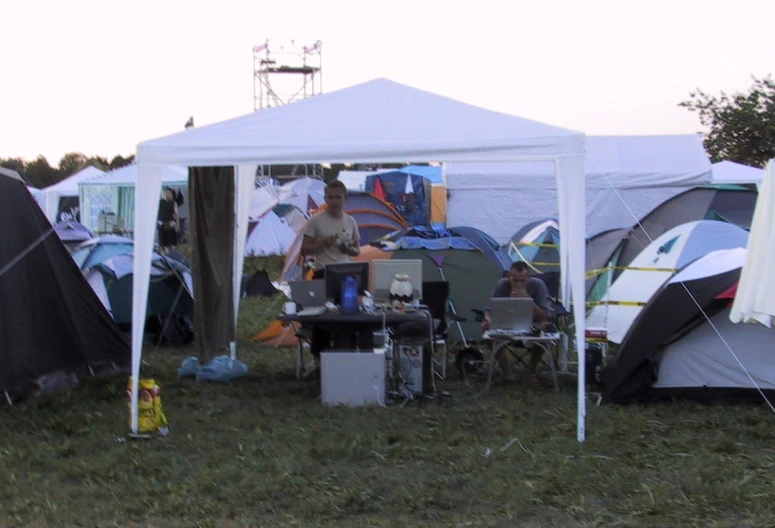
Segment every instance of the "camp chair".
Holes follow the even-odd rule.
[[[434,374],[441,379],[446,379],[446,372],[448,361],[448,345],[449,333],[454,322],[464,322],[466,318],[459,317],[449,310],[450,294],[450,287],[448,281],[428,281],[422,283],[423,302],[428,308],[433,320],[434,349],[441,347],[443,351],[441,360],[433,359]],[[441,373],[436,369],[440,367]]]

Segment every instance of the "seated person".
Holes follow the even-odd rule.
[[[491,295],[492,298],[521,297],[534,299],[534,324],[544,331],[548,327],[548,317],[551,307],[551,299],[546,286],[542,280],[529,276],[528,267],[524,262],[519,261],[512,264],[507,276],[498,281]],[[527,382],[535,379],[536,369],[541,359],[543,351],[540,347],[532,347],[531,357],[528,367],[522,376]],[[504,351],[501,349],[496,357],[505,379],[511,379],[509,365]],[[484,319],[482,323],[482,331],[484,332],[490,329],[491,317],[491,310],[489,306],[484,309]]]

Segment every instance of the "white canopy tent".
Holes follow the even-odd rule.
[[[723,161],[712,164],[712,183],[717,184],[735,184],[740,185],[753,184],[760,185],[766,172],[762,169],[729,161]]]
[[[693,134],[658,136],[589,136],[586,140],[586,235],[591,236],[610,229],[630,227],[663,202],[694,187],[711,182],[711,165],[699,136]],[[558,191],[546,176],[552,174],[552,165],[545,162],[527,164],[449,163],[446,168],[447,187],[450,195],[447,207],[447,225],[467,225],[483,230],[502,244],[508,243],[514,233],[527,224],[549,217],[556,217],[558,210]]]
[[[138,175],[137,164],[133,163],[119,168],[78,183],[81,223],[94,231],[98,231],[98,218],[101,211],[106,210],[112,211],[120,217],[128,231],[133,231],[135,191]],[[177,166],[168,166],[163,168],[162,184],[169,186],[188,186],[188,174],[187,167]],[[183,219],[188,217],[187,211],[180,211],[180,215]],[[186,198],[188,193],[183,193]]]
[[[87,166],[58,183],[49,186],[43,189],[45,205],[44,211],[47,217],[52,224],[56,224],[58,220],[56,217],[59,211],[59,207],[60,199],[64,197],[79,197],[79,183],[105,174],[103,171],[92,166]]]
[[[730,315],[730,320],[735,323],[744,322],[758,322],[772,328],[775,315],[775,275],[772,271],[772,267],[775,262],[775,159],[769,161],[765,171],[766,173],[761,185],[753,217],[745,262],[742,269],[739,283]]]
[[[240,280],[247,218],[256,164],[295,164],[329,162],[373,163],[386,162],[499,162],[542,161],[551,162],[558,189],[560,226],[565,235],[561,248],[561,263],[565,286],[571,293],[574,301],[575,334],[578,350],[584,350],[584,262],[584,137],[581,133],[479,108],[384,79],[378,79],[349,88],[139,144],[137,148],[138,178],[136,208],[132,338],[133,370],[132,403],[132,429],[137,430],[137,396],[155,216],[139,213],[156,206],[164,165],[207,166],[236,166],[235,282]],[[579,355],[578,439],[583,442],[585,413],[584,353]],[[234,287],[236,316],[240,287]]]

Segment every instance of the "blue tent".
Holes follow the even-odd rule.
[[[395,207],[410,226],[424,226],[430,224],[430,207],[431,193],[430,188],[433,183],[441,183],[442,167],[408,166],[393,171],[385,172],[367,177],[365,183],[365,192],[374,193],[379,180],[381,182],[386,195],[387,201]]]

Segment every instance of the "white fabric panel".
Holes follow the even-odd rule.
[[[265,164],[310,163],[339,160],[355,163],[453,161],[519,161],[528,156],[549,156],[577,153],[583,144],[582,133],[483,109],[384,79],[377,79],[359,85],[229,120],[141,143],[137,147],[137,163],[180,164],[184,160],[190,166],[217,166],[259,161]]]
[[[477,228],[488,234],[501,244],[506,244],[517,231],[527,224],[549,217],[558,217],[558,199],[556,187],[545,187],[545,178],[521,178],[509,176],[488,177],[486,185],[467,176],[450,175],[448,188],[450,195],[448,203],[447,226],[469,226]],[[680,186],[673,187],[634,189],[586,188],[586,237],[608,230],[633,226],[654,209],[671,198],[692,188]]]
[[[760,188],[754,213],[749,237],[748,250],[730,317],[733,322],[758,322],[771,328],[775,314],[775,274],[772,270],[775,262],[775,160],[770,160],[766,168],[766,173]]]
[[[132,377],[131,400],[131,430],[136,433],[138,425],[138,405],[139,381],[150,275],[157,215],[158,203],[164,170],[162,166],[140,164],[138,168],[135,202],[134,260],[133,265],[132,333]]]
[[[711,317],[712,324],[704,323],[681,339],[666,347],[660,363],[656,388],[689,387],[713,387],[753,389],[757,387],[764,389],[775,389],[775,356],[772,352],[775,331],[760,325],[736,325],[730,321],[730,310],[725,310]]]
[[[234,205],[235,209],[234,244],[233,248],[234,254],[233,283],[235,330],[237,326],[241,294],[242,278],[244,266],[244,254],[245,248],[244,241],[247,235],[251,202],[257,168],[257,164],[246,164],[235,167],[235,179],[234,186],[235,190]],[[231,359],[236,359],[236,340],[231,347]]]
[[[712,182],[716,184],[737,184],[741,185],[750,184],[760,184],[764,178],[765,170],[729,161],[724,161],[712,164]]]
[[[91,270],[86,277],[87,281],[102,303],[105,308],[110,314],[113,317],[112,309],[103,276],[98,270]]]

